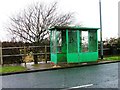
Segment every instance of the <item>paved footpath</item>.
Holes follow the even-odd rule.
[[[74,67],[84,66],[91,65],[105,64],[108,63],[115,63],[120,61],[99,61],[98,63],[96,62],[89,63],[85,63],[71,64],[67,64],[63,63],[56,66],[50,63],[51,62],[46,63],[44,62],[38,62],[40,63],[36,66],[34,66],[34,62],[30,63],[28,63],[26,64],[26,68],[29,70],[39,70],[46,69],[57,68],[61,68]],[[24,67],[25,67],[25,64],[24,63],[20,64]]]

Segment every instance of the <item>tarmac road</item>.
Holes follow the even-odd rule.
[[[67,89],[82,88],[118,88],[118,63],[111,63],[109,64],[104,64],[91,66],[79,67],[74,68],[70,68],[55,70],[45,71],[29,73],[20,74],[16,74],[12,75],[2,76],[2,88],[63,88]]]

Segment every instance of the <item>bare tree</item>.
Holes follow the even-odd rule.
[[[59,14],[61,13],[57,12],[57,4],[55,1],[54,3],[49,5],[45,5],[44,3],[37,3],[27,8],[22,12],[15,16],[11,17],[10,18],[11,22],[9,27],[8,28],[11,33],[14,34],[15,37],[18,38],[23,41],[30,42],[32,42],[43,43],[41,42],[49,37],[49,33],[48,28],[50,28],[54,26],[65,26],[71,24],[73,19],[72,20],[73,16],[73,13]]]
[[[15,16],[10,17],[10,25],[7,27],[10,32],[12,33],[13,37],[15,37],[15,39],[20,40],[25,42],[29,42],[33,43],[34,42],[38,44],[42,43],[42,42],[48,38],[49,38],[49,33],[48,28],[50,28],[54,26],[66,26],[72,23],[73,13],[68,13],[64,14],[57,11],[57,2],[55,2],[49,5],[47,5],[43,3],[37,3],[30,6],[25,9],[21,12],[19,13]],[[34,63],[36,64],[38,63],[37,56],[38,55],[34,55]],[[37,52],[37,50],[33,51],[36,52]]]

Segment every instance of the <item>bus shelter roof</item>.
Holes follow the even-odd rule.
[[[53,26],[55,27],[48,29],[51,30],[81,30],[85,31],[90,30],[97,30],[101,28],[99,28],[87,27],[74,26]]]

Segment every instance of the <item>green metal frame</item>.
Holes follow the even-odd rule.
[[[55,28],[51,28],[50,31],[50,44],[51,58],[51,62],[55,63],[56,64],[60,62],[73,63],[87,62],[91,62],[99,60],[98,59],[98,39],[97,30],[100,28],[89,28],[83,27],[85,28],[81,27],[53,27]],[[52,45],[53,41],[51,40],[52,36],[52,32],[54,31],[61,31],[62,33],[62,39],[61,37],[62,41],[61,52],[58,52],[57,49],[57,45],[53,48],[56,48],[56,52],[54,54],[51,49],[52,49]],[[88,31],[88,52],[82,52],[81,37],[81,32],[83,31]],[[71,52],[72,50],[74,51],[74,48],[78,50],[75,52]],[[56,44],[57,44],[57,40],[56,38],[55,41],[53,42]],[[73,40],[73,42],[70,42],[71,36]],[[55,38],[57,37],[56,36],[55,34]]]

